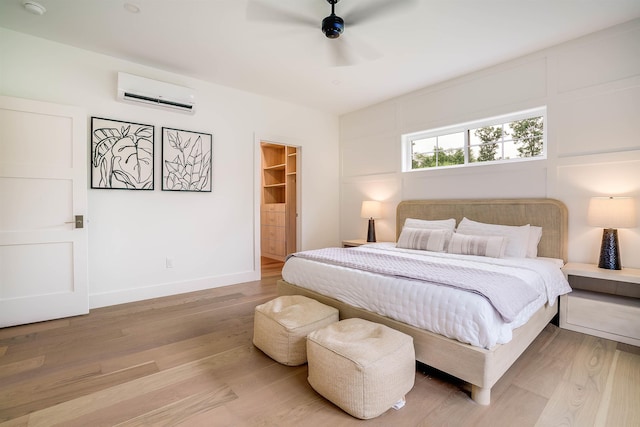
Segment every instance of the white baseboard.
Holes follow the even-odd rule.
[[[184,293],[214,288],[252,281],[260,279],[260,271],[251,271],[232,275],[212,277],[193,280],[186,282],[179,282],[165,283],[152,286],[107,292],[89,294],[89,307],[90,309],[132,302]]]

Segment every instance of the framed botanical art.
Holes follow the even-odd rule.
[[[154,190],[154,127],[150,125],[95,117],[91,117],[91,188],[108,189]]]
[[[212,135],[210,134],[162,127],[162,191],[212,192]]]

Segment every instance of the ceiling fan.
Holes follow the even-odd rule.
[[[331,14],[323,19],[321,28],[326,37],[332,39],[337,38],[341,35],[344,30],[344,20],[340,17],[335,14],[335,4],[339,2],[339,0],[326,0],[331,6]]]
[[[335,14],[336,4],[341,0],[325,0],[330,4],[331,14],[320,21],[322,33],[328,38],[336,41],[330,45],[333,51],[334,65],[350,65],[359,61],[354,60],[355,56],[369,60],[377,59],[382,55],[374,48],[359,40],[356,34],[349,33],[349,41],[343,40],[335,40],[345,33],[345,27],[358,27],[369,21],[373,21],[377,18],[382,18],[395,11],[416,5],[419,0],[372,0],[367,2],[360,0],[350,9],[341,17]],[[264,1],[250,0],[247,10],[247,18],[251,20],[300,25],[310,28],[318,28],[318,20],[307,15],[273,5]]]

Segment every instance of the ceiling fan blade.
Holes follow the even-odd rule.
[[[368,61],[373,61],[378,59],[384,56],[370,43],[365,41],[354,32],[352,30],[348,35],[350,49],[358,53],[360,57]]]
[[[358,59],[354,57],[349,48],[348,44],[343,37],[339,38],[328,41],[329,48],[330,52],[330,60],[331,66],[338,67],[355,65],[358,61]]]
[[[397,11],[417,6],[419,2],[418,0],[378,0],[373,2],[368,2],[366,5],[361,3],[356,6],[344,14],[343,18],[347,27],[351,25],[358,25],[365,21],[383,17],[388,14]]]
[[[379,51],[363,41],[352,33],[347,37],[342,37],[328,41],[331,57],[331,64],[336,67],[351,66],[367,61],[372,61],[378,59],[382,56]]]
[[[315,27],[319,28],[319,20],[314,18],[257,0],[249,0],[247,4],[246,16],[248,20],[255,21],[262,21],[274,23],[283,23]]]

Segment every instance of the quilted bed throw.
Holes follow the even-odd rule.
[[[447,286],[478,294],[486,298],[501,316],[505,322],[512,322],[521,310],[539,296],[537,291],[520,278],[505,273],[486,270],[475,266],[463,267],[444,264],[429,260],[419,260],[392,254],[355,251],[348,248],[325,248],[321,249],[300,252],[290,255],[317,261],[389,276],[431,283],[438,285]]]

